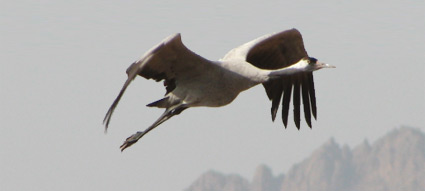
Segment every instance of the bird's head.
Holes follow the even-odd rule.
[[[335,68],[335,66],[334,66],[320,62],[315,58],[313,57],[307,57],[302,59],[302,61],[306,63],[305,70],[308,71],[315,71],[324,68]]]

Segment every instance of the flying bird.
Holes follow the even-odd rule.
[[[164,81],[166,93],[163,98],[147,105],[149,107],[165,108],[164,112],[153,124],[143,131],[139,131],[127,138],[120,147],[121,151],[135,143],[150,131],[172,117],[191,107],[220,107],[231,103],[241,92],[259,84],[263,84],[268,97],[272,101],[271,112],[272,121],[275,121],[277,110],[282,99],[282,120],[286,129],[287,124],[289,107],[292,94],[295,126],[300,129],[300,103],[302,97],[305,120],[311,129],[311,113],[316,120],[317,114],[314,84],[312,72],[323,68],[335,68],[333,66],[320,62],[313,57],[309,57],[304,47],[302,36],[297,29],[292,29],[281,32],[260,37],[229,51],[220,61],[211,61],[204,58],[191,51],[182,43],[180,34],[175,34],[168,37],[148,51],[138,60],[130,65],[126,72],[128,76],[119,94],[110,107],[104,119],[105,131],[107,130],[112,115],[118,103],[132,80],[138,75],[148,79],[153,79],[157,81]]]

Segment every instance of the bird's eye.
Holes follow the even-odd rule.
[[[309,57],[308,60],[309,62],[307,63],[311,64],[315,64],[317,61],[317,59],[313,57]]]

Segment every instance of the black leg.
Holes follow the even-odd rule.
[[[153,129],[169,119],[173,116],[176,115],[180,114],[182,111],[188,108],[187,106],[183,104],[179,104],[179,105],[174,106],[166,109],[164,113],[149,127],[144,131],[139,131],[127,138],[124,143],[120,146],[121,151],[125,150],[128,146],[129,147],[135,143],[146,134]]]

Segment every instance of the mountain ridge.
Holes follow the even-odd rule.
[[[361,144],[351,149],[348,145],[341,146],[335,142],[333,138],[326,142],[312,153],[309,157],[291,167],[287,173],[273,176],[271,169],[265,165],[258,166],[254,174],[252,181],[249,181],[238,174],[225,175],[215,171],[210,171],[205,173],[189,187],[184,191],[293,191],[297,190],[310,191],[355,191],[359,190],[366,191],[394,191],[405,190],[414,191],[425,190],[425,147],[425,134],[418,129],[407,127],[400,127],[386,134],[371,145],[366,140]]]

